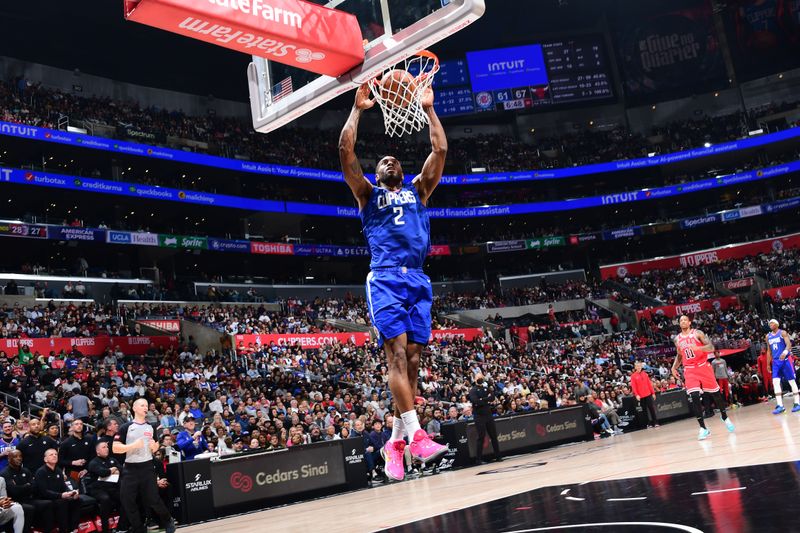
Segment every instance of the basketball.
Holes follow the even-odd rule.
[[[411,96],[416,89],[416,81],[413,75],[405,70],[395,69],[387,73],[381,80],[381,99],[393,106],[398,107],[408,107],[411,102]]]

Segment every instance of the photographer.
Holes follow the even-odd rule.
[[[492,391],[486,383],[483,374],[476,374],[475,383],[468,393],[469,400],[472,405],[477,433],[477,451],[476,464],[482,464],[483,446],[486,435],[489,435],[494,453],[495,461],[502,461],[497,436],[496,426],[492,415],[493,407],[497,401]]]

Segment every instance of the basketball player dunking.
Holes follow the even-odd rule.
[[[672,375],[679,380],[678,368],[683,364],[684,370],[684,383],[689,399],[690,407],[700,426],[699,440],[705,440],[711,433],[705,426],[703,406],[701,402],[701,394],[711,394],[715,404],[719,407],[721,416],[728,430],[733,433],[735,427],[727,415],[724,402],[720,394],[720,389],[711,366],[708,362],[707,354],[714,351],[714,346],[708,338],[702,331],[691,328],[691,321],[688,316],[682,315],[679,321],[681,333],[676,336],[675,341],[677,356],[672,366]]]
[[[792,412],[800,412],[800,392],[798,388],[791,350],[792,345],[791,340],[785,330],[781,330],[779,322],[772,318],[769,322],[770,332],[766,336],[766,341],[769,346],[767,354],[767,366],[772,369],[773,385],[777,405],[773,413],[777,415],[785,412],[782,394],[782,378],[788,382],[793,393],[794,405]]]
[[[395,419],[391,438],[380,452],[386,461],[385,475],[394,480],[403,480],[404,434],[409,436],[411,457],[422,462],[432,462],[446,453],[447,447],[434,442],[421,427],[414,405],[417,387],[420,355],[430,336],[431,322],[432,289],[430,279],[421,271],[430,246],[430,224],[426,205],[431,194],[441,180],[447,148],[444,130],[433,108],[433,91],[429,88],[422,97],[421,104],[429,120],[432,151],[423,165],[421,173],[406,187],[401,163],[393,156],[384,156],[376,165],[376,186],[366,179],[355,153],[357,129],[361,113],[375,104],[370,98],[369,86],[365,84],[357,90],[354,107],[340,135],[339,150],[344,177],[357,201],[364,233],[371,255],[371,271],[367,277],[366,292],[372,325],[377,329],[388,360],[388,380],[395,404]]]

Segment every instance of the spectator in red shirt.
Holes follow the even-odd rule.
[[[645,412],[649,414],[649,418],[648,427],[659,427],[655,405],[655,391],[649,375],[643,371],[643,363],[636,360],[634,372],[630,376],[631,387],[636,398],[639,402]]]
[[[771,370],[768,364],[766,347],[757,358],[757,374],[761,379],[763,386],[765,399],[771,395],[772,379]]]

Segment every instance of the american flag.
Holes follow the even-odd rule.
[[[272,90],[273,97],[272,98],[273,103],[285,97],[293,92],[293,88],[291,76],[286,78],[279,83],[274,86]]]

